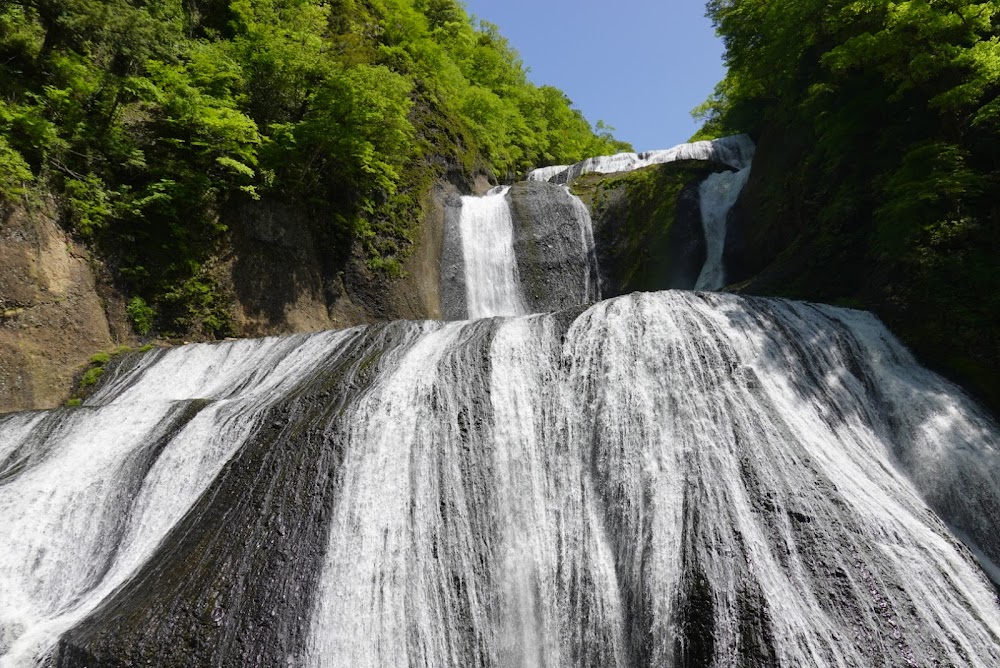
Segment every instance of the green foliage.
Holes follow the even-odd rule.
[[[109,352],[100,352],[93,355],[88,362],[88,366],[79,374],[73,397],[65,403],[65,407],[78,407],[87,396],[92,393],[96,384],[104,374],[108,364],[114,359],[133,352],[146,352],[153,349],[153,345],[148,344],[138,348],[132,348],[128,346],[121,346]],[[129,309],[131,314],[132,303],[129,303]]]
[[[111,354],[106,352],[102,352],[94,355],[90,358],[89,363],[95,365],[103,365],[107,363],[111,358]]]
[[[681,194],[686,187],[695,187],[714,170],[700,162],[678,161],[646,168],[623,174],[608,175],[588,174],[572,181],[572,191],[587,203],[594,214],[595,221],[614,221],[614,225],[606,225],[603,230],[613,230],[604,243],[608,250],[606,261],[602,268],[610,283],[618,287],[622,293],[668,289],[685,271],[683,263],[689,260],[676,254],[675,229]]]
[[[32,182],[59,195],[66,225],[97,247],[131,295],[130,313],[137,330],[224,335],[228,330],[225,301],[209,267],[230,222],[224,214],[234,201],[266,197],[293,200],[316,212],[330,257],[345,257],[360,242],[372,267],[391,275],[399,274],[417,222],[421,195],[446,164],[491,168],[503,175],[543,164],[564,163],[624,148],[603,125],[593,129],[559,90],[530,84],[518,56],[494,26],[471,20],[457,0],[13,0],[0,7],[0,197],[19,197]]]
[[[838,298],[857,299],[878,310],[930,362],[968,380],[1000,406],[1000,384],[983,379],[1000,371],[998,239],[1000,212],[996,205],[1000,174],[1000,6],[996,2],[907,0],[825,1],[710,0],[708,10],[724,40],[729,71],[711,99],[700,110],[708,133],[746,131],[760,138],[772,180],[758,192],[755,226],[780,230],[787,241],[789,220],[801,221],[797,243],[851,262],[839,274],[853,275]],[[820,275],[800,277],[799,286],[812,282],[813,288],[796,295],[815,298],[819,282],[829,280]]]
[[[33,174],[21,155],[9,145],[4,137],[0,136],[0,192],[4,193],[9,197],[15,197],[23,194],[27,185],[34,180]]]
[[[126,307],[126,311],[133,326],[136,332],[142,336],[149,334],[153,327],[156,317],[156,311],[146,303],[142,297],[136,296],[129,300]]]
[[[79,384],[80,388],[86,388],[95,385],[104,372],[103,366],[96,366],[87,370],[81,377]]]
[[[85,238],[93,237],[105,228],[108,220],[113,212],[111,205],[111,193],[104,182],[95,174],[91,173],[82,179],[74,178],[66,178],[63,183],[65,199],[67,206],[69,219],[74,229]]]

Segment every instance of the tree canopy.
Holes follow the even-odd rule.
[[[779,3],[766,0],[709,0],[708,12],[725,42],[728,74],[704,108],[707,133],[747,131],[761,139],[761,155],[779,156],[782,174],[773,176],[757,215],[773,218],[799,216],[845,249],[851,237],[868,255],[855,261],[867,265],[867,304],[898,323],[913,346],[948,370],[969,376],[1000,368],[1000,341],[996,334],[1000,309],[1000,210],[997,197],[1000,187],[1000,4],[965,0],[797,0]]]
[[[415,223],[417,202],[432,177],[451,161],[471,170],[477,164],[502,176],[545,164],[570,162],[624,148],[606,132],[596,132],[559,90],[531,85],[516,53],[493,25],[472,21],[456,0],[8,0],[0,4],[0,197],[15,199],[45,193],[56,194],[64,220],[76,233],[99,246],[139,309],[168,331],[226,332],[225,316],[204,266],[226,228],[219,214],[234,198],[278,197],[297,201],[325,213],[324,239],[341,247],[362,242],[373,267],[397,273]]]

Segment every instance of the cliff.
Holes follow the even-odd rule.
[[[360,247],[355,244],[346,258],[332,256],[308,210],[270,200],[235,207],[225,215],[230,230],[210,261],[212,279],[229,322],[231,337],[254,337],[316,331],[398,319],[440,319],[439,269],[447,199],[459,193],[457,186],[442,178],[421,198],[419,231],[397,277],[370,268]],[[125,292],[93,250],[60,227],[53,206],[30,208],[0,204],[0,412],[56,407],[69,398],[74,382],[93,355],[140,343],[128,317]],[[205,338],[191,333],[191,340]]]
[[[73,377],[92,355],[132,342],[133,338],[125,317],[123,302],[107,281],[106,272],[87,249],[75,241],[55,223],[50,207],[40,205],[35,211],[0,203],[0,412],[55,407],[67,398]]]

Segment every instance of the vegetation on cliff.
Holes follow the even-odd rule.
[[[582,176],[572,181],[571,190],[586,203],[592,212],[596,250],[602,275],[604,297],[612,297],[638,291],[652,291],[668,289],[693,289],[705,259],[705,248],[697,186],[706,178],[722,167],[698,161],[677,161],[647,167],[631,172],[607,175],[594,173]]]
[[[373,268],[397,273],[418,220],[419,199],[432,180],[450,167],[470,172],[477,168],[505,174],[544,164],[569,162],[623,148],[602,125],[595,131],[559,90],[529,84],[521,61],[493,25],[472,21],[454,0],[23,0],[0,5],[0,197],[25,200],[51,193],[58,197],[65,224],[99,250],[129,295],[139,329],[223,335],[227,330],[225,305],[212,279],[211,262],[227,223],[221,214],[238,198],[276,197],[309,207],[324,221],[319,234],[336,254],[360,241]]]
[[[1000,210],[1000,5],[994,2],[948,1],[824,1],[710,0],[708,10],[725,42],[728,74],[704,109],[707,133],[747,131],[759,141],[759,151],[744,207],[753,225],[745,258],[751,290],[856,304],[875,310],[928,362],[973,386],[996,408],[1000,405]]]

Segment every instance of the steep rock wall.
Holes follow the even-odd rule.
[[[74,375],[81,370],[91,355],[131,342],[122,301],[104,280],[98,280],[88,251],[68,236],[56,223],[50,207],[27,207],[0,202],[0,412],[56,407],[68,397]]]
[[[338,253],[338,245],[323,237],[322,215],[305,207],[271,199],[241,204],[224,213],[223,220],[229,229],[214,261],[213,277],[227,299],[234,337],[253,337],[317,331],[399,319],[438,319],[442,317],[441,266],[449,199],[464,191],[482,191],[490,186],[484,175],[449,174],[434,182],[421,201],[422,218],[399,276],[390,276],[368,266],[362,250],[356,244]],[[125,299],[112,288],[110,275],[84,244],[70,237],[56,222],[55,207],[35,212],[0,202],[0,413],[54,407],[69,398],[75,377],[93,354],[136,342],[124,308]],[[186,340],[199,340],[199,336],[187,335]]]
[[[341,253],[336,242],[324,239],[321,216],[306,209],[279,202],[255,202],[235,210],[227,255],[227,287],[233,296],[233,313],[236,336],[247,337],[317,331],[389,320],[439,318],[441,311],[438,278],[448,196],[458,189],[443,178],[436,182],[423,199],[423,219],[400,276],[391,276],[370,268],[356,245]]]
[[[514,185],[509,192],[514,228],[514,248],[525,298],[530,312],[548,312],[577,306],[596,299],[595,291],[591,289],[591,295],[585,295],[585,286],[596,286],[598,281],[597,268],[587,247],[591,242],[583,239],[588,223],[583,219],[588,214],[563,187],[543,182],[522,182]]]
[[[592,174],[574,180],[572,190],[591,208],[596,250],[604,297],[612,297],[636,291],[693,288],[705,259],[705,248],[698,194],[699,183],[708,175],[725,167],[705,162],[682,161],[649,167],[630,173],[607,176]]]

